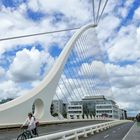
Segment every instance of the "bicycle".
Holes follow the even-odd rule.
[[[30,131],[26,129],[24,129],[28,127],[23,127],[23,131],[17,138],[17,140],[24,140],[29,139],[35,137],[39,136],[38,135],[37,128],[33,129],[35,130]]]

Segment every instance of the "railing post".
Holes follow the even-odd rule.
[[[66,138],[64,134],[62,138],[64,140],[66,140]]]
[[[91,134],[92,136],[94,134],[93,130],[94,129],[90,128]]]
[[[77,132],[75,132],[75,140],[79,140]]]
[[[87,134],[85,129],[84,132],[84,137],[87,137]]]
[[[107,125],[105,123],[104,128],[105,131],[107,129]]]
[[[98,134],[99,131],[98,126],[96,126],[96,131]]]

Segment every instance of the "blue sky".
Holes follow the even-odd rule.
[[[136,104],[140,100],[139,93],[140,80],[137,78],[140,73],[140,40],[139,42],[140,34],[140,24],[139,19],[140,5],[140,1],[136,0],[132,1],[127,1],[119,0],[117,1],[109,1],[104,14],[96,30],[96,35],[93,31],[85,33],[90,37],[87,39],[86,46],[83,51],[78,48],[74,50],[74,55],[70,55],[70,61],[68,61],[68,65],[72,71],[73,77],[79,77],[82,79],[91,78],[95,78],[97,85],[104,86],[107,79],[107,74],[108,74],[112,88],[112,93],[106,94],[106,96],[111,97],[123,108],[127,109],[130,115],[136,114],[140,109]],[[24,94],[32,88],[38,85],[51,68],[62,51],[68,41],[75,31],[67,32],[21,39],[0,42],[0,80],[1,84],[0,89],[1,92],[0,99],[19,96]],[[68,0],[67,2],[64,0],[57,0],[53,2],[50,0],[2,0],[0,3],[0,16],[1,20],[0,27],[0,38],[33,33],[63,29],[82,26],[92,21],[92,10],[91,1],[79,0]],[[65,69],[63,75],[65,82],[71,80],[70,73]],[[9,87],[9,90],[2,87]],[[76,72],[79,76],[75,76]],[[85,55],[82,54],[86,51]],[[102,54],[102,57],[98,57]],[[65,87],[61,85],[63,89]],[[73,81],[72,80],[74,86],[74,79]],[[99,48],[100,45],[101,51]]]

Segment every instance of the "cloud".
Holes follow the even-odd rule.
[[[40,0],[42,1],[34,0],[30,0],[28,4],[28,7],[32,9],[34,11],[40,11],[44,13],[51,14],[51,17],[53,17],[53,14],[51,13],[60,13],[64,15],[64,19],[68,20],[70,25],[73,24],[71,25],[76,25],[76,24],[78,25],[82,23],[84,23],[88,21],[89,21],[89,17],[91,14],[89,10],[88,11],[89,5],[88,6],[87,2],[78,0],[74,1],[76,0],[71,0],[67,1],[63,0],[58,0],[54,2],[53,2],[50,0]],[[46,3],[45,5],[43,4]],[[86,15],[90,15],[89,16],[88,16]]]
[[[0,91],[1,95],[0,93],[0,99],[14,98],[20,95],[19,93],[21,90],[18,86],[17,88],[17,83],[16,85],[13,81],[9,80],[7,81],[1,82],[0,87]]]
[[[113,62],[122,61],[135,61],[140,58],[140,54],[139,41],[137,38],[137,37],[139,33],[139,29],[138,28],[136,32],[136,28],[129,26],[128,26],[124,28],[128,28],[127,30],[123,29],[119,31],[117,38],[115,38],[115,40],[111,46],[108,50],[108,53],[110,61],[115,61]],[[133,54],[132,51],[132,47],[133,49]]]
[[[84,59],[84,61],[80,63],[81,68],[78,74],[89,76],[93,75],[99,78],[96,83],[100,83],[101,79],[106,78],[106,73],[104,67],[106,67],[109,74],[113,92],[106,92],[108,96],[113,97],[124,108],[128,109],[131,115],[139,111],[138,106],[135,106],[139,99],[139,79],[140,57],[140,51],[139,47],[140,43],[139,38],[140,34],[139,21],[139,7],[135,10],[133,1],[126,1],[122,3],[122,1],[109,1],[102,19],[101,20],[99,25],[96,29],[98,39],[97,40],[95,31],[88,32],[89,37],[87,39],[84,45],[87,46],[81,51],[80,47],[74,50],[78,56],[78,59],[85,57],[89,60]],[[35,87],[39,82],[45,76],[52,66],[56,58],[51,57],[49,50],[55,43],[62,50],[69,39],[75,31],[73,31],[35,37],[13,40],[4,42],[0,42],[0,60],[2,60],[4,54],[7,54],[6,59],[10,59],[9,63],[3,64],[0,67],[0,76],[2,80],[2,86],[0,86],[1,92],[0,98],[16,97],[22,94],[21,91],[28,91],[28,86]],[[90,22],[92,18],[92,9],[90,1],[80,0],[56,0],[52,2],[51,0],[31,0],[25,2],[19,3],[16,5],[6,7],[1,2],[0,17],[1,18],[0,29],[1,33],[0,38],[33,33],[69,28],[83,25]],[[78,81],[65,75],[64,80],[70,90],[71,86],[67,83],[71,83],[73,93],[78,95],[78,91],[83,91],[86,95],[88,94],[87,90],[78,84],[84,85],[84,79]],[[30,45],[34,47],[37,42],[42,46],[43,50],[40,50],[36,48],[28,49],[22,46]],[[22,49],[16,52],[16,55],[11,58],[7,52],[14,52],[20,45]],[[70,96],[65,87],[62,83],[59,84],[66,95],[70,100]],[[39,15],[39,13],[44,15],[36,20],[31,17],[34,15]],[[129,12],[134,10],[134,16],[132,17],[133,21],[131,21],[130,13]],[[58,89],[59,94],[63,99],[62,91]],[[93,82],[88,82],[90,86],[96,84]],[[91,87],[89,91],[95,95]],[[107,51],[109,59],[105,56]],[[30,17],[28,11],[32,11]],[[29,86],[22,85],[20,84],[25,83]],[[96,94],[104,92],[98,91]],[[76,99],[74,94],[71,95]],[[101,49],[99,49],[99,45],[101,45]],[[101,61],[103,57],[105,61]],[[84,67],[88,67],[87,71]],[[101,50],[104,51],[101,55]],[[103,86],[101,83],[100,88]],[[79,68],[75,69],[79,71]],[[77,86],[77,89],[74,87]]]
[[[23,50],[16,53],[16,56],[13,61],[10,65],[9,71],[7,73],[8,77],[13,80],[17,82],[23,82],[30,81],[39,80],[41,75],[40,72],[41,74],[41,68],[43,64],[44,63],[46,62],[45,57],[46,59],[47,53],[46,56],[45,56],[43,52],[41,52],[38,50],[34,48],[30,49],[32,50],[23,49]],[[48,63],[49,66],[49,60],[53,59],[50,56],[50,58],[48,57],[49,58],[47,63]],[[51,63],[53,62],[51,61],[50,61]]]
[[[104,63],[100,61],[93,61],[91,64],[85,63],[82,64],[79,72],[80,75],[88,76],[89,78],[89,76],[92,77],[99,77],[97,78],[102,79],[107,78],[107,73]]]
[[[3,78],[5,76],[5,72],[4,68],[0,67],[0,78]]]
[[[135,10],[133,18],[135,19],[133,20],[139,20],[140,18],[140,14],[139,16],[140,11],[140,7],[139,7]]]

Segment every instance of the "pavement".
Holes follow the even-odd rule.
[[[140,140],[140,122],[135,122],[135,124],[133,126],[125,136],[123,139],[124,140]]]
[[[81,136],[80,140],[123,140],[124,137],[131,128],[132,127],[134,123],[133,122],[129,122],[129,123],[122,124],[117,126],[112,127],[104,131],[97,133],[93,134],[95,135],[90,135],[86,138],[82,138]],[[139,140],[140,140],[140,138],[138,139]],[[130,139],[133,140],[135,139]]]
[[[76,122],[61,124],[46,125],[40,126],[38,129],[40,137],[41,135],[45,135],[53,133],[62,132],[60,131],[70,130],[72,129],[81,127],[86,126],[92,125],[105,122],[107,121],[98,121],[93,120],[91,121],[80,122]],[[17,136],[22,133],[22,130],[18,128],[19,129],[8,129],[0,130],[0,140],[16,140]]]

